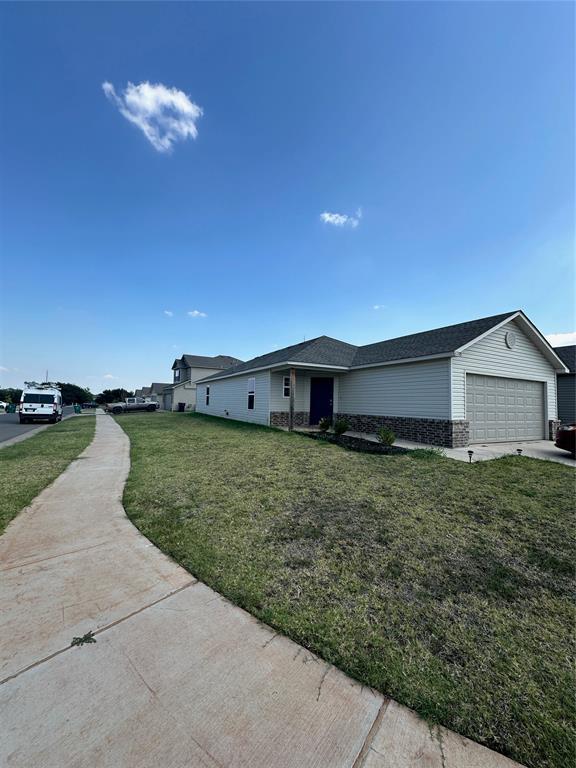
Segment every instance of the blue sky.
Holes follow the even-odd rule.
[[[171,380],[171,361],[182,353],[248,357],[322,334],[361,344],[522,307],[545,334],[574,333],[574,6],[569,3],[237,3],[0,3],[1,109],[2,385],[8,386],[45,375],[90,386],[93,390]],[[169,107],[170,125],[157,119],[161,107]],[[352,217],[325,221],[321,213]]]

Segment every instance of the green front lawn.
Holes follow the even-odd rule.
[[[0,449],[0,535],[4,530],[6,525],[46,487],[56,479],[64,470],[92,441],[95,428],[95,416],[79,416],[67,419],[19,443]]]
[[[425,716],[534,768],[567,768],[574,759],[573,595],[574,525],[574,471],[567,466],[517,456],[469,465],[436,456],[376,456],[356,453],[293,434],[200,416],[157,413],[117,417],[131,440],[132,468],[124,498],[127,513],[142,532],[193,574],[258,617],[364,683],[382,691]]]

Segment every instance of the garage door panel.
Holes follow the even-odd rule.
[[[467,418],[470,423],[470,442],[492,442],[540,439],[544,438],[544,385],[540,382],[499,377],[493,377],[467,373],[466,387],[467,399]]]

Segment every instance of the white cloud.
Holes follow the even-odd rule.
[[[103,82],[102,87],[107,98],[118,107],[121,114],[140,129],[158,152],[170,152],[175,142],[198,137],[196,123],[203,113],[202,108],[193,102],[183,91],[160,84],[145,82],[136,85],[130,82],[121,93],[117,94],[113,85],[109,82]]]
[[[550,343],[552,347],[567,346],[576,344],[576,330],[575,332],[559,333],[546,335],[546,340]]]
[[[196,309],[187,312],[187,316],[194,318],[206,318],[207,314]]]
[[[373,304],[373,309],[376,310],[384,309],[386,306],[387,305],[379,304],[375,304],[374,306]]]
[[[109,373],[102,376],[104,377],[101,378],[108,380],[113,380],[119,377],[117,377]]]
[[[351,228],[357,228],[362,218],[362,209],[358,208],[355,215],[336,213],[326,211],[320,214],[320,219],[325,223],[338,227],[343,227],[347,226]]]
[[[173,317],[173,311],[169,310],[164,310],[163,312],[165,316],[169,317]]]
[[[6,367],[2,366],[0,366],[0,372],[9,372],[10,369]]]

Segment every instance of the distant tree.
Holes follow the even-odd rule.
[[[22,390],[14,388],[4,388],[0,390],[0,400],[4,402],[13,403],[19,403],[21,398]]]
[[[94,396],[89,389],[80,387],[80,386],[70,383],[57,382],[57,386],[61,389],[63,400],[65,404],[70,404],[75,403],[82,404],[82,403],[94,400]]]
[[[113,402],[121,401],[128,397],[133,397],[133,391],[128,391],[122,388],[117,389],[109,389],[105,390],[96,396],[96,402],[100,404],[105,404]]]

